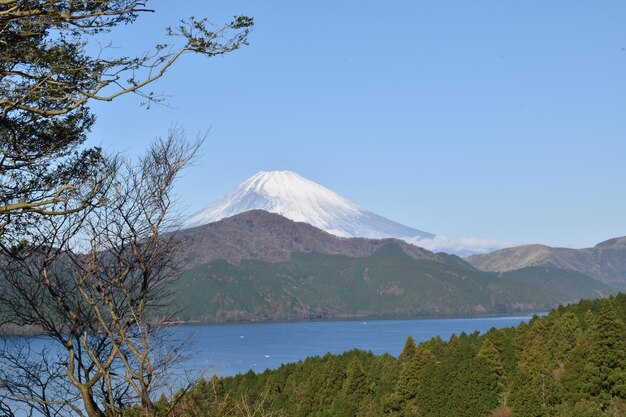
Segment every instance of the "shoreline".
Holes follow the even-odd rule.
[[[185,321],[181,320],[171,321],[164,324],[164,328],[190,326],[256,325],[271,324],[345,322],[372,321],[401,321],[424,320],[464,320],[496,318],[531,318],[548,314],[550,311],[542,310],[532,310],[528,311],[518,311],[507,313],[487,313],[464,315],[419,315],[413,316],[399,315],[379,316],[381,315],[365,316],[353,316],[303,319],[257,320],[208,321],[196,320]],[[16,337],[44,337],[49,336],[44,332],[42,332],[32,326],[24,326],[10,325],[10,329],[3,329],[0,333],[0,340]]]

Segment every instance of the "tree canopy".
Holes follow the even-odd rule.
[[[181,353],[175,345],[166,345],[158,328],[169,321],[167,284],[177,275],[177,244],[172,221],[172,187],[179,172],[192,160],[202,141],[186,142],[182,130],[172,130],[166,139],[157,139],[139,161],[131,161],[119,155],[107,155],[99,148],[84,145],[96,118],[88,106],[93,101],[109,102],[127,94],[137,94],[148,104],[162,101],[148,87],[164,75],[171,66],[188,52],[211,57],[226,54],[246,45],[253,19],[239,15],[221,27],[193,17],[165,30],[169,42],[157,42],[151,52],[138,56],[118,56],[110,45],[96,48],[100,39],[118,26],[136,23],[140,16],[151,11],[147,0],[0,0],[0,328],[30,325],[48,336],[51,346],[34,352],[27,340],[0,340],[0,414],[8,416],[24,415],[110,417],[126,415],[134,405],[142,415],[156,416],[155,394],[167,384],[167,376]]]
[[[6,232],[10,224],[19,224],[29,212],[44,215],[64,214],[97,202],[99,185],[107,166],[106,159],[99,148],[81,148],[96,119],[88,106],[91,101],[111,101],[125,94],[137,94],[147,103],[160,102],[161,98],[150,92],[149,86],[164,75],[180,57],[188,53],[197,53],[210,58],[231,52],[246,44],[254,21],[247,16],[237,16],[230,22],[220,26],[210,24],[206,19],[190,18],[166,29],[166,42],[156,42],[151,51],[139,56],[117,56],[110,44],[96,48],[96,40],[121,25],[134,24],[140,16],[151,11],[148,0],[135,1],[131,0],[1,0],[0,8],[0,232]]]
[[[219,396],[203,394],[198,398],[193,387],[191,396],[181,404],[180,416],[214,416],[204,406],[208,401],[219,404],[245,397],[253,402],[258,401],[269,411],[288,416],[341,416],[450,417],[454,416],[515,417],[559,416],[578,417],[622,417],[626,409],[626,394],[624,390],[626,295],[621,294],[610,299],[587,301],[552,311],[549,315],[535,318],[515,328],[493,329],[481,336],[477,333],[454,335],[447,341],[435,338],[417,345],[410,337],[398,359],[387,354],[379,356],[356,350],[337,355],[311,358],[257,374],[251,373],[218,379],[221,390]]]

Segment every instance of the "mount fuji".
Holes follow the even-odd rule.
[[[508,246],[502,242],[467,238],[447,238],[403,225],[371,212],[330,190],[291,171],[262,171],[245,181],[234,190],[219,200],[183,220],[180,228],[187,229],[207,224],[251,210],[258,209],[281,215],[293,221],[306,223],[340,237],[389,238],[397,238],[428,249],[444,251],[463,255],[479,253]]]
[[[224,197],[184,220],[181,228],[190,228],[214,222],[249,210],[258,209],[281,215],[296,222],[304,222],[330,233],[342,237],[386,238],[384,237],[432,239],[435,235],[400,224],[368,211],[334,192],[293,172],[287,171],[262,171],[253,176]]]

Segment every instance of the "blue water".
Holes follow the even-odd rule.
[[[517,326],[523,321],[529,321],[530,316],[491,317],[397,320],[340,321],[213,325],[204,324],[176,326],[167,330],[174,344],[183,340],[190,340],[189,357],[172,372],[180,376],[189,371],[195,376],[203,375],[209,377],[213,374],[227,376],[246,372],[251,369],[256,372],[277,368],[283,364],[302,360],[309,356],[322,355],[328,352],[337,354],[356,348],[379,354],[388,353],[398,356],[409,334],[419,343],[438,335],[446,341],[454,333],[479,331],[483,333],[494,327],[501,328]],[[58,348],[46,337],[14,338],[28,342],[34,354],[54,355]]]
[[[188,337],[192,340],[191,357],[184,366],[208,375],[215,374],[223,376],[246,372],[251,369],[256,372],[276,368],[285,363],[296,362],[310,356],[321,355],[328,353],[341,353],[354,348],[370,351],[376,354],[390,353],[395,356],[399,354],[409,334],[418,342],[425,341],[437,335],[446,340],[454,333],[479,331],[483,333],[494,327],[499,328],[517,326],[523,321],[527,321],[532,317],[526,316],[508,316],[502,317],[402,320],[340,321],[217,325],[195,325],[177,326],[171,330],[175,337],[181,339]]]
[[[494,327],[499,328],[517,326],[523,321],[529,321],[529,316],[509,316],[504,317],[490,317],[443,319],[349,321],[210,325],[191,325],[171,327],[167,331],[174,341],[190,339],[191,344],[190,357],[174,369],[170,369],[173,387],[185,385],[188,376],[194,378],[200,376],[209,377],[213,374],[227,376],[246,372],[251,369],[257,372],[276,368],[285,363],[296,362],[310,356],[344,352],[355,348],[371,351],[376,354],[388,353],[398,356],[409,334],[419,343],[437,335],[446,340],[454,333],[479,331],[483,333]],[[6,343],[28,343],[34,355],[44,355],[49,360],[61,349],[46,337],[16,338],[0,339],[0,348]],[[62,354],[58,360],[64,360]],[[17,413],[21,417],[27,414]]]

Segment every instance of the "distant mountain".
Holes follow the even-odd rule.
[[[579,272],[575,271],[545,266],[536,266],[523,268],[516,270],[505,272],[499,274],[503,279],[519,282],[529,286],[533,286],[539,288],[552,295],[553,299],[574,300],[581,298],[599,298],[615,292],[614,288]],[[581,294],[589,294],[589,297],[580,297]]]
[[[430,315],[453,315],[543,310],[583,298],[593,298],[614,293],[615,289],[586,276],[552,268],[502,274],[480,271],[458,256],[431,252],[396,239],[341,238],[301,222],[294,222],[284,217],[261,210],[252,210],[212,223],[178,232],[177,237],[181,245],[184,269],[179,279],[172,282],[177,304],[184,312],[180,319],[206,321],[303,320],[320,318],[375,317]]]
[[[617,292],[612,288],[579,273],[573,281],[569,271],[550,269],[543,271],[525,271],[500,275],[430,260],[419,260],[408,256],[396,241],[388,241],[369,256],[355,257],[314,253],[293,253],[289,261],[273,262],[254,260],[243,260],[237,264],[216,260],[196,266],[185,272],[175,283],[176,303],[183,312],[180,317],[184,320],[220,322],[235,321],[302,320],[347,318],[384,317],[407,317],[441,315],[449,316],[494,313],[509,313],[547,310],[560,304],[577,301],[582,298],[596,298]]]
[[[270,172],[259,172],[221,199],[184,220],[182,224],[182,228],[189,228],[214,222],[253,209],[258,209],[281,215],[294,221],[307,223],[334,235],[345,237],[383,238],[387,237],[429,239],[434,238],[433,234],[412,228],[390,220],[366,210],[334,192],[290,171],[272,171]]]
[[[427,250],[396,239],[343,238],[326,232],[303,222],[295,222],[280,215],[260,210],[250,210],[216,222],[189,229],[184,229],[177,232],[177,237],[181,244],[182,255],[188,268],[217,259],[222,259],[234,264],[251,259],[271,262],[290,261],[292,253],[301,253],[314,252],[322,254],[358,257],[368,256],[389,242],[394,242],[409,256],[415,259],[439,261],[439,256]],[[458,262],[466,262],[453,255],[447,255]]]
[[[579,249],[557,248],[541,245],[527,245],[504,249],[486,254],[475,255],[465,258],[468,262],[477,268],[486,271],[502,272],[516,270],[527,267],[538,266],[547,266],[576,271],[594,278],[608,284],[622,288],[626,288],[626,237],[620,237],[602,242],[591,248]]]

